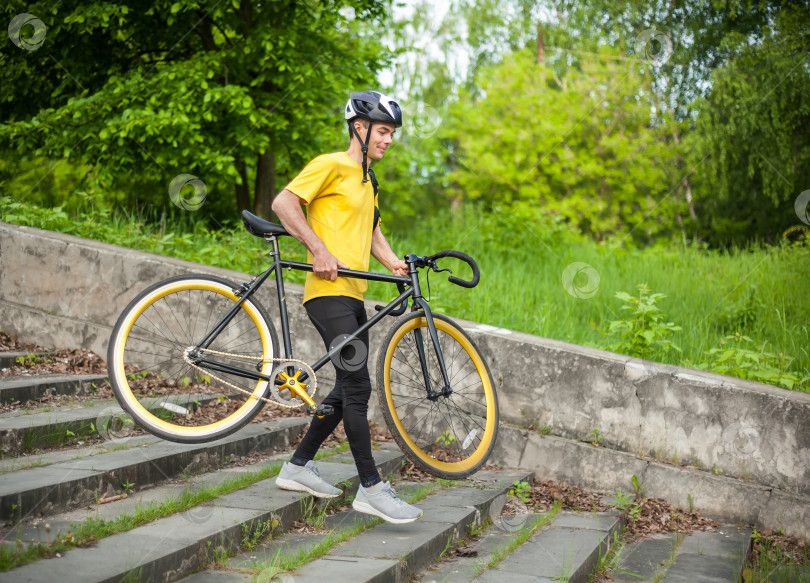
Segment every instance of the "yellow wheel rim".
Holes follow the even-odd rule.
[[[449,323],[434,316],[434,322],[436,329],[444,332],[461,345],[473,363],[481,380],[486,401],[487,415],[484,434],[476,450],[465,459],[458,462],[446,462],[430,457],[414,442],[403,426],[394,404],[391,388],[391,364],[396,348],[404,336],[415,329],[428,327],[425,317],[418,317],[407,321],[397,329],[388,346],[384,361],[384,390],[388,409],[399,434],[411,450],[423,463],[442,472],[457,473],[471,470],[484,459],[494,438],[497,421],[495,411],[494,390],[485,364],[478,352],[466,336]],[[433,350],[432,346],[426,341],[426,350]]]
[[[186,437],[202,437],[219,432],[241,421],[246,415],[250,415],[260,401],[256,398],[264,395],[267,383],[261,379],[243,405],[230,415],[210,424],[194,426],[183,426],[170,423],[154,415],[140,403],[130,389],[124,370],[124,352],[129,335],[135,322],[142,313],[159,300],[173,293],[189,290],[210,291],[224,296],[236,303],[239,299],[227,286],[210,281],[202,280],[188,280],[170,284],[145,297],[129,313],[120,330],[118,338],[122,339],[116,344],[113,358],[117,364],[115,378],[119,387],[126,387],[123,397],[130,410],[145,419],[154,427],[162,431]],[[260,373],[267,375],[272,371],[273,343],[263,318],[256,308],[249,302],[244,302],[240,308],[245,311],[256,326],[261,338],[264,362]]]

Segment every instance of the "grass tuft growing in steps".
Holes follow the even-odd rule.
[[[494,568],[502,561],[536,532],[544,526],[550,523],[561,507],[561,502],[556,502],[548,512],[528,526],[522,528],[510,539],[509,543],[494,550],[491,558],[486,563],[475,566],[476,575],[479,575],[485,571]]]

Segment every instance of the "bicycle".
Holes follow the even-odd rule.
[[[268,401],[284,407],[306,407],[309,414],[321,416],[334,413],[329,406],[317,405],[312,397],[318,384],[315,372],[332,360],[339,367],[365,362],[365,354],[350,356],[351,348],[365,347],[356,337],[390,315],[396,317],[377,354],[376,390],[384,419],[397,444],[416,466],[437,477],[459,479],[474,473],[486,462],[497,439],[499,404],[489,367],[470,337],[448,317],[432,312],[420,289],[419,269],[450,273],[448,281],[469,289],[478,285],[481,272],[472,257],[452,249],[429,256],[407,255],[408,277],[340,269],[337,275],[395,284],[400,294],[352,334],[335,343],[325,355],[311,365],[293,357],[283,278],[283,268],[312,272],[311,264],[282,260],[277,239],[288,234],[283,227],[242,211],[243,223],[249,232],[271,244],[272,265],[249,282],[237,284],[213,275],[180,275],[151,285],[129,303],[113,328],[108,349],[109,378],[119,404],[145,430],[163,439],[183,443],[201,443],[225,437],[249,423]],[[280,356],[278,339],[271,319],[254,294],[275,273],[284,356]],[[469,264],[474,276],[470,281],[453,276],[449,269],[440,269],[436,262],[449,256]]]

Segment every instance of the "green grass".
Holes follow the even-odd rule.
[[[301,548],[294,554],[284,552],[280,548],[271,560],[256,563],[256,569],[259,573],[259,580],[268,581],[282,573],[294,571],[309,562],[327,554],[334,546],[359,534],[383,522],[381,518],[373,518],[363,523],[356,523],[348,528],[329,533],[322,539],[314,545]],[[422,484],[401,498],[411,504],[415,503],[445,486],[434,482]]]
[[[481,284],[471,291],[447,283],[445,273],[430,276],[431,307],[451,316],[586,346],[608,348],[618,339],[604,336],[611,322],[627,318],[616,292],[636,295],[638,284],[647,284],[651,293],[666,294],[656,305],[680,329],[666,337],[683,351],[662,348],[649,354],[652,360],[691,367],[713,367],[718,371],[810,391],[810,306],[802,294],[810,278],[810,247],[808,243],[718,252],[676,241],[640,250],[619,239],[597,242],[579,235],[559,221],[514,209],[486,214],[469,205],[454,215],[445,214],[427,217],[410,230],[387,234],[396,253],[431,254],[443,249],[457,249],[474,256],[481,268]],[[0,196],[0,220],[54,230],[192,261],[254,273],[268,265],[266,243],[246,233],[240,224],[214,232],[185,215],[157,225],[135,216],[91,210],[81,216],[69,216],[61,210],[40,208]],[[562,277],[567,267],[576,262],[588,264],[595,270],[576,274],[568,288],[587,291],[588,274],[598,274],[599,283],[592,297],[575,297],[566,292]],[[719,366],[720,352],[710,357],[707,351],[721,348],[755,363],[751,366]],[[371,282],[368,298],[387,302],[397,294],[391,285]],[[304,248],[291,238],[281,238],[282,254],[289,259],[304,260]],[[791,372],[796,379],[790,382],[773,374],[756,377],[757,368],[767,366]],[[444,260],[440,263],[462,277],[469,276],[468,268],[456,260]],[[303,282],[304,273],[285,271],[287,281]],[[738,333],[752,340],[726,341],[726,337]],[[385,271],[373,258],[372,270]],[[771,353],[773,357],[758,357],[759,353]],[[429,291],[423,275],[423,292]]]
[[[637,284],[646,283],[652,292],[667,295],[658,304],[669,320],[683,328],[669,338],[684,350],[654,353],[652,359],[672,364],[694,366],[706,358],[706,351],[722,346],[724,337],[739,331],[752,339],[750,347],[793,358],[788,367],[803,377],[810,375],[810,304],[804,301],[802,291],[810,280],[810,246],[771,247],[748,251],[710,251],[675,242],[665,246],[642,249],[623,248],[617,240],[599,244],[538,220],[520,222],[473,213],[441,228],[443,217],[431,218],[405,238],[391,237],[396,251],[432,252],[451,247],[471,254],[481,266],[481,285],[470,291],[443,282],[445,274],[432,276],[433,306],[456,317],[602,349],[615,342],[602,335],[612,321],[626,318],[616,292],[637,293]],[[565,291],[561,278],[566,267],[575,262],[587,263],[598,272],[599,285],[593,298],[575,298]],[[584,287],[588,281],[584,272],[573,279],[574,286]],[[381,296],[380,284],[373,284],[372,290]],[[463,275],[468,271],[456,263]]]
[[[25,432],[22,440],[24,453],[31,452],[32,450],[47,449],[58,447],[77,442],[84,439],[91,438],[96,434],[95,427],[92,421],[88,420],[55,424],[50,432],[44,432],[32,429]],[[44,412],[44,410],[36,411],[38,412]]]
[[[788,552],[770,536],[764,536],[755,529],[751,535],[754,541],[755,551],[750,557],[742,574],[742,583],[810,583],[810,552],[806,547],[800,551]]]
[[[313,459],[316,461],[322,458],[326,457],[330,457],[350,450],[350,446],[347,439],[343,439],[335,446],[327,450],[316,453]]]
[[[493,550],[491,558],[484,564],[476,565],[476,573],[478,575],[488,569],[493,569],[531,536],[541,528],[552,521],[554,517],[559,511],[561,507],[561,502],[556,502],[548,512],[538,519],[533,521],[527,526],[523,527],[511,537],[509,543]]]
[[[615,571],[617,570],[620,557],[626,543],[622,539],[622,535],[618,531],[614,531],[609,541],[607,552],[603,553],[601,544],[599,548],[599,555],[596,564],[592,570],[588,577],[588,583],[593,583],[597,581],[603,581]]]

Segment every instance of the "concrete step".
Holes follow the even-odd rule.
[[[92,391],[95,386],[107,381],[107,375],[46,375],[28,376],[24,375],[16,377],[8,377],[0,379],[0,402],[7,402],[36,400],[49,395],[72,395]]]
[[[121,414],[129,418],[115,401],[106,401],[95,402],[92,406],[70,408],[60,407],[46,411],[0,417],[0,451],[6,456],[15,456],[36,449],[44,449],[76,441],[85,438],[106,437],[111,417]],[[178,402],[196,400],[203,404],[218,397],[211,395],[180,395],[163,398],[145,399],[141,402],[148,410],[158,410],[164,402]]]
[[[215,487],[227,480],[244,473],[259,471],[290,457],[288,452],[267,455],[267,460],[245,466],[233,466],[192,476],[186,479],[182,476],[156,486],[144,488],[128,494],[126,498],[99,504],[92,502],[84,506],[43,517],[28,519],[0,530],[0,541],[15,544],[17,540],[24,542],[51,542],[59,531],[64,534],[72,530],[74,525],[89,519],[98,519],[113,521],[127,514],[134,514],[138,509],[162,503],[171,498],[179,498],[186,490],[193,492],[206,487]],[[46,528],[46,525],[50,527],[50,534]]]
[[[349,509],[326,517],[322,532],[287,532],[272,538],[260,545],[228,558],[223,565],[207,565],[205,569],[182,579],[183,583],[196,583],[205,582],[216,583],[257,581],[256,577],[245,572],[252,571],[259,571],[258,580],[268,580],[275,581],[296,580],[299,575],[283,575],[273,578],[271,565],[277,562],[280,556],[294,556],[307,553],[330,537],[345,530],[360,525],[370,527],[383,523],[381,519]],[[396,561],[381,561],[373,559],[357,559],[356,561],[341,559],[335,562],[338,572],[333,569],[329,569],[329,578],[347,574],[340,571],[341,567],[354,566],[350,569],[352,581],[363,581],[364,568],[372,570],[386,562],[384,574],[389,576],[381,581],[394,581],[396,577]],[[417,492],[422,485],[415,483],[400,483],[396,484],[397,494],[404,499]]]
[[[60,581],[88,583],[99,581],[176,581],[213,559],[218,549],[235,550],[257,530],[275,522],[277,531],[289,528],[294,522],[303,518],[311,496],[277,489],[272,477],[194,508],[133,529],[124,533],[103,538],[93,547],[73,549],[56,558],[44,559],[3,573],[4,582],[38,581],[49,580],[58,572]],[[341,485],[345,492],[353,493],[359,483],[355,468],[349,464],[320,462],[321,475],[330,482]],[[405,456],[397,450],[391,449],[374,453],[382,475],[387,475],[399,469]]]
[[[22,518],[50,514],[89,503],[106,492],[111,493],[121,489],[124,483],[132,483],[138,489],[177,477],[182,474],[196,474],[218,468],[227,455],[243,455],[249,452],[285,448],[301,433],[310,418],[283,418],[267,423],[254,423],[225,438],[205,444],[181,444],[163,441],[127,449],[30,469],[10,472],[0,475],[0,518],[18,520]],[[118,439],[119,444],[126,445],[131,437]]]
[[[304,565],[289,575],[278,576],[279,581],[289,580],[298,583],[322,582],[326,578],[334,582],[351,581],[355,583],[386,582],[403,583],[415,576],[438,558],[450,543],[468,535],[469,527],[477,527],[492,513],[499,514],[509,488],[514,480],[532,480],[531,472],[506,470],[480,472],[472,479],[438,492],[416,503],[424,512],[424,516],[414,523],[399,525],[381,523],[375,519],[350,510],[328,517],[324,526],[333,534],[352,527],[360,521],[366,524],[377,524],[364,532],[330,549],[327,554]],[[266,568],[278,553],[290,554],[303,553],[322,542],[327,534],[285,534],[256,549],[232,557],[228,562],[229,570],[210,568],[183,579],[184,583],[255,581],[254,575],[235,572],[234,569],[259,571],[270,577],[272,572]],[[409,490],[419,488],[418,484],[397,485],[397,494],[406,498]]]
[[[608,552],[612,535],[621,528],[621,523],[616,513],[580,513],[565,511],[556,514],[550,523],[537,531],[493,568],[489,569],[486,564],[495,556],[503,553],[520,530],[532,528],[543,515],[531,514],[500,518],[475,544],[465,547],[470,556],[444,560],[423,575],[422,580],[449,583],[467,583],[471,581],[492,583],[568,581],[574,583],[586,582],[600,558]]]
[[[26,357],[32,354],[42,357],[45,357],[52,353],[46,352],[0,352],[0,368],[7,368],[17,365],[17,357]]]
[[[695,532],[685,535],[656,536],[630,544],[621,554],[617,570],[613,575],[616,581],[625,582],[657,581],[663,583],[719,583],[724,582],[735,583],[741,580],[742,571],[751,551],[751,530],[726,524],[715,532]]]
[[[162,503],[171,498],[179,498],[186,490],[193,492],[206,487],[217,487],[225,481],[243,474],[258,472],[289,459],[290,451],[282,451],[275,454],[266,455],[265,461],[244,465],[235,465],[199,474],[186,478],[182,476],[159,485],[140,489],[131,493],[125,498],[101,504],[92,503],[73,509],[43,517],[23,521],[4,529],[0,529],[0,541],[15,542],[19,539],[24,542],[38,542],[52,540],[57,532],[65,533],[72,530],[72,525],[91,519],[101,519],[109,521],[120,519],[122,515],[135,513],[138,509]],[[400,457],[401,453],[397,448],[389,448],[374,454],[379,462],[390,462],[391,456]],[[198,508],[205,512],[211,512],[209,507],[204,505]],[[327,460],[331,462],[335,455],[331,454]],[[46,529],[46,525],[50,525],[50,536]],[[323,452],[329,454],[328,449]]]
[[[120,443],[116,441],[103,441],[96,443],[80,445],[77,441],[76,446],[33,453],[24,453],[15,457],[10,457],[0,460],[0,474],[41,467],[73,460],[82,459],[114,451],[136,448],[149,444],[161,443],[161,439],[148,434],[134,435],[127,439],[125,443]]]

